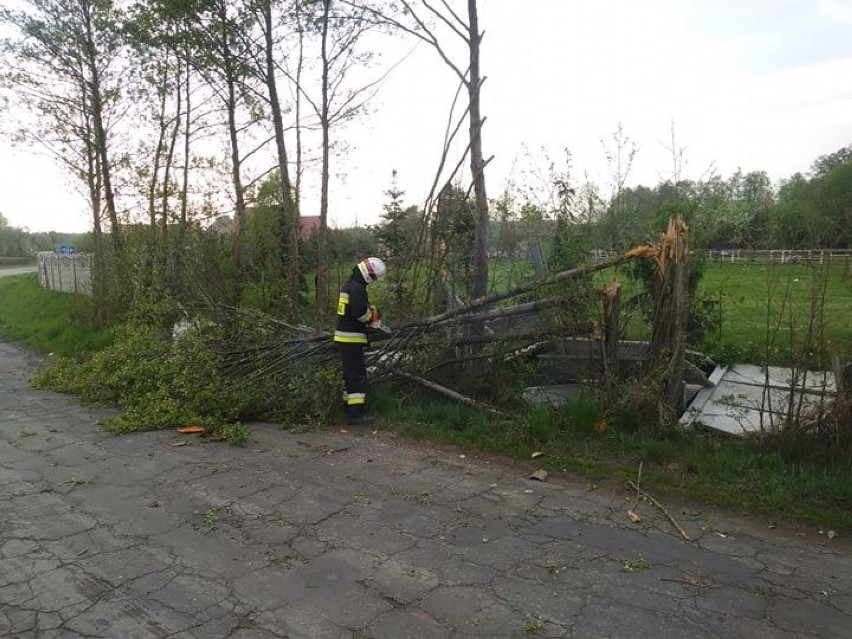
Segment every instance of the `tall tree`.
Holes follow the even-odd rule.
[[[814,162],[810,172],[816,177],[822,177],[826,175],[838,165],[852,162],[852,143],[832,153],[820,156]]]
[[[153,140],[142,137],[137,170],[141,178],[148,180],[145,185],[149,230],[149,249],[145,258],[148,271],[145,275],[145,284],[164,285],[167,275],[167,267],[170,257],[168,228],[172,217],[170,200],[174,194],[172,171],[176,160],[177,142],[182,130],[184,86],[189,80],[185,64],[181,58],[185,48],[186,19],[182,11],[185,7],[159,1],[151,2],[145,1],[133,6],[125,26],[136,62],[143,78],[140,100],[146,107],[146,118],[155,128]]]
[[[233,249],[233,259],[237,272],[237,278],[229,295],[237,302],[242,295],[243,276],[240,235],[245,225],[247,212],[246,197],[246,188],[243,172],[244,158],[249,154],[242,151],[241,135],[250,123],[259,118],[258,114],[252,111],[249,101],[249,85],[253,76],[250,70],[246,41],[242,34],[248,27],[244,4],[222,0],[200,0],[192,29],[199,46],[193,60],[194,67],[204,79],[207,85],[219,99],[225,111],[225,123],[230,154],[230,176],[234,197],[235,229],[237,237]],[[245,123],[242,117],[245,111],[249,111],[249,123]]]
[[[355,68],[367,66],[371,58],[371,52],[359,50],[359,42],[373,24],[365,18],[364,10],[328,0],[320,0],[321,14],[318,24],[320,47],[320,102],[308,100],[318,116],[322,135],[321,144],[320,224],[317,236],[317,259],[316,324],[318,328],[322,325],[329,303],[329,240],[328,229],[329,195],[331,163],[332,128],[356,116],[368,101],[375,86],[373,82],[357,87],[348,86],[350,72]]]
[[[112,136],[110,126],[115,124],[116,107],[121,97],[120,39],[118,33],[116,8],[111,0],[26,0],[21,10],[1,9],[0,22],[15,28],[16,35],[2,42],[6,68],[1,75],[3,88],[14,91],[19,106],[36,115],[39,126],[22,128],[23,137],[45,148],[84,182],[91,205],[96,242],[100,244],[101,204],[105,204],[115,251],[120,253],[123,244],[113,184]]]
[[[827,173],[817,180],[815,198],[815,203],[828,223],[829,232],[824,242],[825,246],[848,249],[852,244],[852,155],[847,159],[834,165]]]
[[[277,249],[280,275],[283,282],[276,305],[289,321],[296,322],[299,318],[301,289],[300,232],[300,216],[291,181],[282,106],[278,86],[278,53],[276,49],[277,3],[270,0],[252,0],[248,4],[262,35],[260,46],[252,49],[255,67],[265,87],[264,100],[269,108],[272,121],[276,155],[276,172],[280,200],[276,231],[279,242]]]
[[[485,119],[482,115],[481,88],[485,78],[481,74],[481,45],[484,33],[480,32],[477,0],[466,0],[467,20],[451,7],[449,2],[442,0],[440,8],[428,0],[398,0],[398,11],[393,11],[394,3],[390,8],[355,0],[340,0],[348,4],[363,7],[378,21],[415,37],[429,45],[458,79],[467,94],[468,106],[464,113],[468,120],[468,142],[464,157],[469,153],[471,176],[475,198],[476,218],[474,243],[475,251],[471,290],[471,296],[478,297],[485,294],[488,282],[489,208],[486,185],[485,168],[488,162],[484,157],[482,137],[482,130]],[[467,52],[464,61],[454,60],[449,48],[460,40]],[[446,156],[447,145],[455,136],[455,132],[445,140],[445,156],[442,160],[442,167]],[[439,33],[438,28],[449,29],[448,37]],[[454,177],[455,171],[445,183],[450,184]]]

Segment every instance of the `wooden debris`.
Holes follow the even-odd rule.
[[[640,489],[639,486],[630,480],[627,482],[636,490],[638,495],[644,500],[658,508],[669,520],[676,529],[682,538],[687,541],[691,540],[688,534],[680,525],[663,505],[646,491]]]
[[[392,370],[392,374],[417,383],[425,387],[445,395],[457,401],[497,414],[503,414],[499,410],[485,403],[463,395],[457,392],[426,379],[402,371]]]
[[[177,428],[177,432],[181,434],[191,434],[202,433],[206,431],[205,427],[198,425],[188,425]]]
[[[618,349],[619,343],[620,299],[621,285],[615,282],[600,292],[604,302],[604,318],[602,334],[602,355],[605,385],[608,393],[613,393],[619,381],[619,356]]]
[[[500,413],[494,407],[433,380],[436,368],[467,361],[476,357],[483,359],[506,358],[503,344],[512,343],[511,354],[525,354],[539,348],[551,338],[564,335],[565,329],[541,326],[536,330],[517,330],[497,333],[485,330],[486,322],[538,313],[565,302],[555,292],[554,284],[584,277],[620,264],[628,258],[620,256],[607,261],[559,272],[543,278],[526,282],[507,291],[489,294],[434,315],[397,324],[389,335],[376,335],[372,341],[375,348],[367,353],[367,363],[373,383],[378,384],[396,378],[412,381],[452,399],[494,413]],[[217,316],[227,316],[238,330],[239,338],[222,346],[225,373],[244,379],[274,377],[284,382],[336,364],[339,355],[330,335],[322,334],[269,317],[235,308],[214,308]],[[489,308],[502,301],[514,299],[535,292],[544,292],[547,297],[502,308]],[[497,349],[486,348],[490,343],[501,343]],[[617,340],[613,340],[610,348],[617,348]],[[453,376],[441,376],[442,381]]]

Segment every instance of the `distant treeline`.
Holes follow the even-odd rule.
[[[5,216],[0,212],[0,263],[12,263],[13,258],[20,262],[22,257],[26,260],[34,260],[36,255],[40,251],[51,251],[62,245],[72,245],[79,250],[86,250],[88,239],[88,234],[71,234],[55,232],[54,231],[37,233],[30,232],[25,229],[10,226]]]

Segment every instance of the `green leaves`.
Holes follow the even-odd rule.
[[[137,324],[128,324],[120,328],[113,346],[80,363],[68,358],[58,358],[52,366],[41,369],[33,379],[34,385],[79,395],[85,401],[124,408],[124,414],[104,421],[104,428],[118,433],[152,429],[170,428],[189,423],[205,423],[217,435],[216,427],[230,424],[250,414],[256,398],[247,384],[230,379],[222,374],[220,358],[214,347],[220,334],[214,327],[196,327],[184,333],[175,344],[154,327]],[[229,440],[246,441],[247,431],[231,427],[221,431],[220,436]]]

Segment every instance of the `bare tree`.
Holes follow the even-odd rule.
[[[322,326],[329,306],[329,268],[328,219],[329,205],[331,128],[356,116],[371,97],[378,82],[370,82],[358,87],[347,87],[346,80],[353,68],[366,65],[370,59],[370,53],[359,51],[358,44],[363,35],[372,27],[363,10],[339,3],[332,14],[333,0],[320,0],[321,14],[318,21],[318,32],[320,48],[320,98],[318,102],[307,97],[307,101],[312,107],[318,117],[321,131],[321,148],[320,223],[317,236],[317,270],[315,324],[318,329]]]
[[[370,61],[371,53],[358,46],[363,35],[374,26],[375,22],[367,19],[365,10],[351,4],[329,0],[293,0],[289,17],[295,29],[295,71],[288,66],[288,55],[276,69],[288,78],[293,86],[296,111],[296,185],[293,196],[297,210],[301,205],[301,183],[303,171],[302,133],[305,128],[318,128],[321,134],[320,149],[320,193],[319,210],[320,224],[316,235],[317,249],[316,304],[315,324],[318,329],[322,326],[329,307],[329,267],[328,222],[331,169],[332,130],[360,113],[380,85],[381,78],[354,87],[348,81],[353,68],[363,69]],[[317,64],[306,66],[306,46],[317,45]],[[301,115],[303,102],[312,113],[309,121]]]
[[[620,122],[612,137],[613,146],[608,146],[602,141],[607,162],[609,167],[611,179],[611,205],[615,214],[614,243],[616,249],[624,249],[624,239],[622,235],[622,225],[624,213],[622,198],[624,187],[630,173],[638,147],[625,133]]]
[[[230,294],[236,302],[240,299],[243,282],[243,263],[240,246],[240,236],[246,223],[246,187],[243,177],[243,162],[248,153],[243,153],[241,145],[241,134],[247,126],[240,119],[241,110],[247,106],[248,85],[251,76],[247,64],[248,55],[245,49],[245,41],[240,32],[246,28],[244,7],[224,0],[206,0],[192,15],[192,30],[198,49],[192,60],[193,65],[224,106],[230,153],[230,174],[235,202],[235,229],[237,236],[233,250],[233,257],[238,275]]]
[[[476,209],[474,270],[471,294],[477,298],[486,292],[488,280],[488,238],[489,208],[484,170],[488,162],[483,156],[482,130],[485,120],[481,113],[481,88],[485,79],[480,73],[480,50],[484,33],[480,31],[477,4],[477,0],[466,0],[467,20],[451,7],[448,0],[440,0],[440,4],[429,0],[401,0],[388,6],[370,4],[353,0],[340,0],[348,4],[364,8],[378,22],[392,27],[417,38],[432,47],[447,67],[456,75],[468,95],[468,108],[464,111],[468,118],[469,137],[465,155],[470,154],[470,166]],[[448,29],[451,37],[459,38],[467,50],[467,58],[463,63],[453,59],[447,48],[446,36],[437,34],[439,28]]]
[[[183,252],[173,246],[184,247],[188,221],[190,168],[193,163],[191,143],[197,129],[204,124],[202,112],[196,113],[193,92],[195,88],[193,65],[196,61],[199,39],[194,37],[192,25],[197,20],[199,7],[183,4],[176,5],[166,0],[139,0],[128,13],[124,28],[132,49],[131,57],[141,79],[138,100],[147,111],[145,120],[155,127],[152,138],[142,138],[139,151],[131,160],[139,176],[148,182],[145,186],[151,249],[146,258],[152,269],[152,282],[164,283],[173,291],[177,289]],[[176,225],[178,235],[172,236],[169,231],[170,225]]]
[[[262,35],[262,54],[255,57],[255,63],[259,70],[266,89],[265,97],[272,116],[276,154],[276,171],[281,200],[278,218],[279,256],[284,283],[284,298],[279,305],[286,318],[293,322],[298,320],[301,278],[300,250],[299,246],[300,232],[300,214],[294,198],[290,176],[281,103],[278,92],[275,41],[274,3],[270,0],[255,0],[249,4],[260,27]]]

